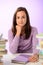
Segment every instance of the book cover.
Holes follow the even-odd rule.
[[[16,63],[25,64],[30,61],[29,60],[30,55],[20,54],[20,55],[15,58],[14,57],[11,61],[13,62],[11,63]]]

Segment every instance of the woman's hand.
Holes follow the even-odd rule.
[[[17,32],[16,33],[16,34],[18,37],[21,33],[22,27],[18,25],[16,27]]]
[[[39,58],[39,55],[37,54],[35,54],[29,58],[29,61],[32,62],[37,62]]]

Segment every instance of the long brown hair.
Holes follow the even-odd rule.
[[[25,26],[25,39],[28,39],[30,37],[31,31],[31,27],[30,22],[29,15],[26,9],[27,8],[21,7],[17,8],[17,9],[13,17],[13,27],[12,28],[13,36],[17,35],[16,34],[16,24],[17,26],[16,20],[16,16],[17,12],[22,11],[24,11],[26,14],[27,20]]]

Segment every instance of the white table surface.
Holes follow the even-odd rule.
[[[25,64],[21,64],[11,63],[11,60],[15,57],[21,54],[13,54],[15,55],[11,54],[5,54],[7,55],[3,55],[2,61],[3,59],[3,65],[23,65]],[[39,59],[39,61],[37,62],[33,62],[35,63],[30,62],[24,65],[42,65],[43,61],[43,59]],[[28,53],[28,55],[29,55],[29,54]]]

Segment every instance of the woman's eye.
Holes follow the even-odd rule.
[[[18,17],[17,17],[18,19],[20,18]]]
[[[17,17],[17,19],[24,18],[26,17],[23,16],[21,17]]]
[[[23,15],[22,18],[25,18]]]

